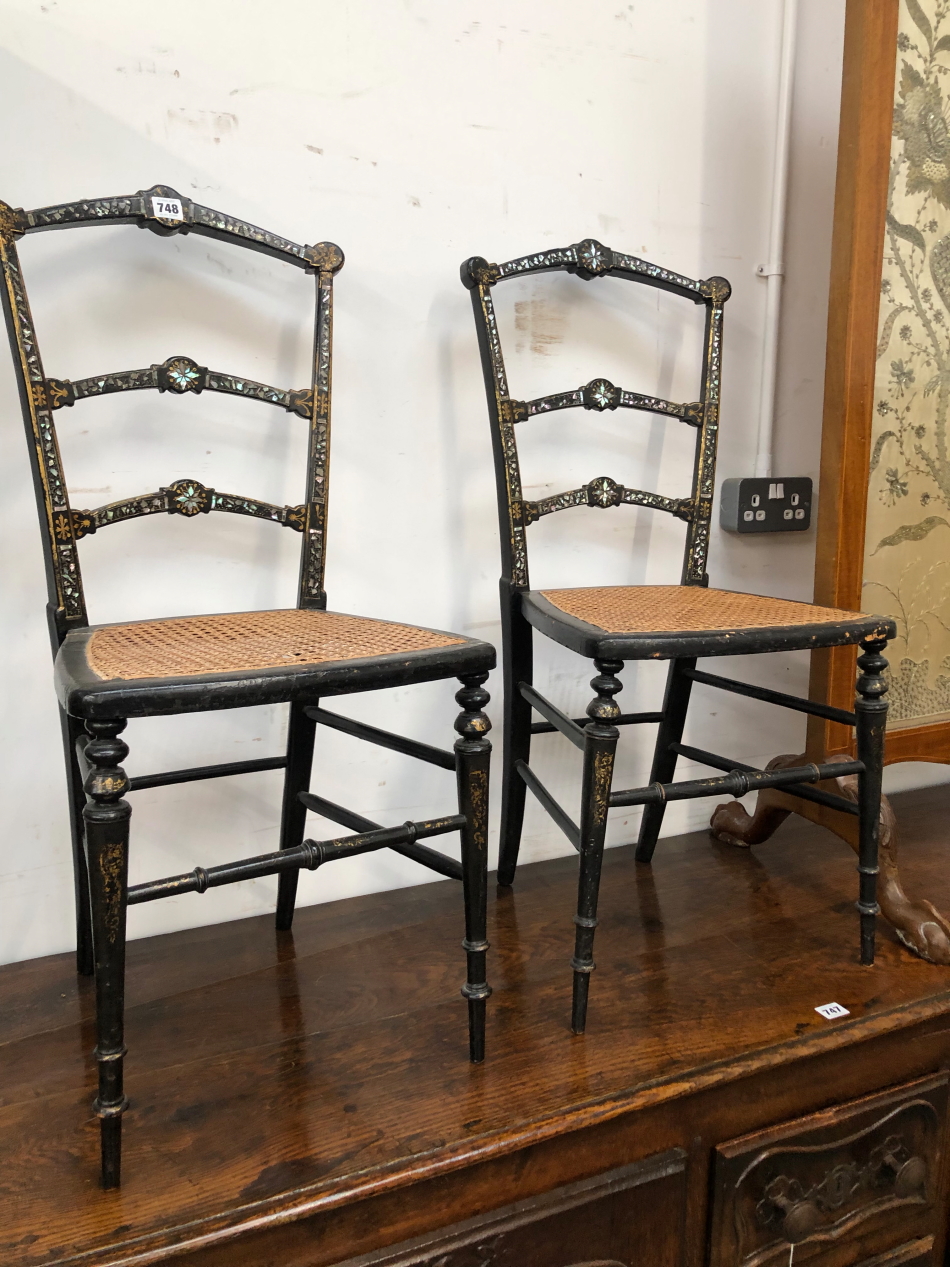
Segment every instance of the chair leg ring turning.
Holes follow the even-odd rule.
[[[486,736],[492,724],[482,709],[491,699],[482,686],[488,675],[483,672],[461,677],[462,686],[455,697],[462,710],[454,725],[459,737],[454,745],[460,814],[466,819],[461,831],[465,932],[463,944],[467,960],[467,980],[461,991],[468,1003],[470,1061],[480,1063],[485,1057],[486,1000],[492,994],[487,982],[486,957],[489,944],[486,938],[487,916],[487,860],[489,771],[491,745]]]

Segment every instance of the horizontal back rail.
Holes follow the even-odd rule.
[[[557,393],[527,401],[508,401],[512,421],[516,423],[550,412],[577,407],[600,412],[625,408],[677,418],[694,428],[702,425],[702,407],[700,403],[681,404],[619,388],[606,379],[596,379],[572,391]]]
[[[179,515],[189,518],[214,511],[249,516],[286,526],[298,532],[306,530],[307,505],[281,506],[232,494],[222,493],[195,480],[183,479],[157,491],[114,502],[90,511],[70,509],[72,535],[75,540],[94,534],[99,528],[149,515],[163,513]],[[65,535],[70,529],[64,513],[54,519],[54,530]]]
[[[312,405],[312,389],[284,390],[240,376],[210,370],[185,356],[172,356],[162,363],[145,368],[91,376],[80,380],[46,379],[45,389],[48,405],[53,410],[73,406],[77,400],[120,392],[154,389],[162,393],[168,391],[181,395],[188,393],[200,394],[203,390],[240,396],[273,404],[304,418],[309,418]]]
[[[586,506],[604,509],[622,504],[641,506],[664,511],[687,522],[693,517],[694,509],[692,500],[688,498],[673,499],[654,493],[626,487],[617,483],[608,476],[597,478],[581,488],[550,496],[535,502],[525,501],[523,505],[523,520],[528,526],[543,516],[576,506]]]

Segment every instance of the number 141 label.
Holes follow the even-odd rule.
[[[168,199],[156,197],[151,197],[152,213],[156,218],[178,221],[183,221],[183,212],[181,200],[175,199]]]

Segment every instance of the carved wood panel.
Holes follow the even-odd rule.
[[[496,1210],[373,1254],[350,1260],[339,1267],[680,1267],[685,1201],[685,1152],[679,1148]]]
[[[946,1119],[948,1074],[942,1073],[896,1089],[805,1117],[721,1145],[714,1150],[714,1182],[710,1267],[785,1267],[794,1246],[793,1263],[831,1264],[931,1262],[926,1241],[935,1234]]]

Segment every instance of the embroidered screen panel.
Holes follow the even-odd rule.
[[[893,616],[899,630],[890,655],[889,729],[950,719],[950,458],[947,451],[950,398],[950,0],[900,0],[893,121],[870,455],[862,607]]]

